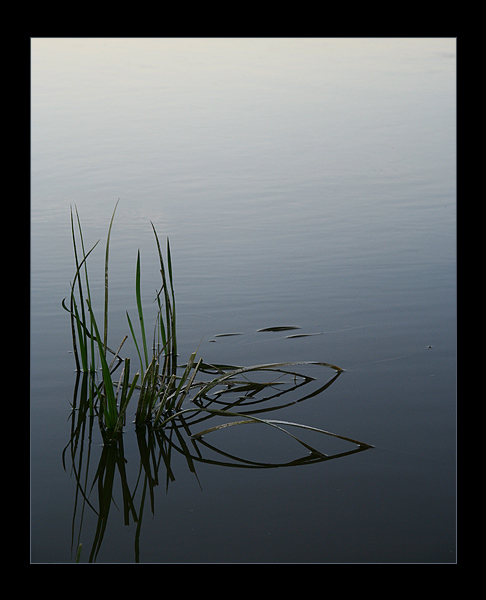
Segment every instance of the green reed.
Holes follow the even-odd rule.
[[[124,426],[127,409],[132,397],[138,391],[138,400],[135,412],[136,427],[148,424],[157,429],[174,426],[176,421],[184,421],[185,416],[202,414],[200,418],[225,417],[236,417],[238,420],[215,426],[193,435],[193,439],[229,426],[253,423],[263,423],[287,433],[314,454],[320,453],[284,429],[282,425],[311,430],[352,442],[362,446],[361,442],[308,426],[276,420],[263,419],[255,416],[256,411],[236,412],[231,404],[222,409],[214,409],[208,393],[217,386],[231,386],[236,377],[255,371],[278,371],[282,366],[313,364],[327,367],[335,371],[337,376],[343,371],[338,366],[321,362],[305,362],[277,363],[244,367],[204,364],[202,358],[196,361],[197,350],[191,354],[182,374],[178,376],[175,297],[171,253],[168,238],[165,259],[155,227],[151,222],[157,248],[161,278],[161,286],[156,295],[158,309],[153,330],[153,343],[150,351],[148,343],[149,337],[143,310],[141,258],[138,250],[135,273],[135,290],[138,324],[126,313],[129,330],[135,346],[140,365],[138,372],[131,379],[131,363],[129,358],[121,358],[120,353],[128,335],[124,337],[115,352],[108,345],[109,249],[117,202],[110,221],[105,247],[103,327],[99,328],[93,305],[87,265],[87,260],[98,244],[99,240],[86,252],[81,225],[77,208],[71,209],[71,227],[76,271],[73,279],[68,307],[64,298],[61,305],[70,314],[73,348],[76,370],[90,376],[89,395],[90,412],[98,415],[105,439],[114,439]],[[214,373],[209,382],[195,381],[197,373]],[[192,403],[183,409],[183,404],[188,396]],[[123,365],[120,376],[115,380],[115,373]]]
[[[177,348],[175,299],[170,244],[167,238],[167,258],[165,262],[155,227],[151,222],[157,246],[162,284],[156,296],[158,311],[155,324],[152,352],[148,348],[148,336],[144,317],[141,290],[141,269],[140,250],[137,255],[135,278],[135,292],[140,334],[141,338],[137,337],[130,315],[126,312],[128,324],[140,362],[140,369],[130,382],[130,358],[122,359],[119,354],[127,336],[122,341],[117,351],[113,351],[108,345],[109,254],[112,227],[118,202],[117,201],[110,221],[105,248],[103,330],[99,327],[95,314],[90,290],[87,260],[98,244],[99,240],[86,253],[81,224],[77,208],[71,209],[71,228],[76,270],[72,284],[68,308],[65,297],[62,302],[63,308],[70,313],[74,357],[77,371],[91,373],[95,382],[96,364],[100,364],[101,382],[95,384],[90,398],[94,406],[99,399],[98,414],[105,427],[116,432],[121,429],[128,404],[136,389],[140,393],[135,417],[137,425],[147,422],[154,417],[160,418],[163,411],[179,410],[193,382],[201,361],[195,363],[195,352],[191,355],[182,377],[177,376]],[[115,380],[114,373],[122,363],[124,365],[119,380]],[[109,363],[108,354],[114,355]]]

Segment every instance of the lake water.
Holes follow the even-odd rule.
[[[456,562],[456,40],[445,39],[33,39],[31,46],[31,562],[74,563],[78,546],[82,542],[81,562],[87,562],[97,542],[96,562],[321,563]],[[290,405],[273,418],[302,423],[370,444],[374,448],[348,454],[356,446],[334,447],[335,440],[321,435],[313,440],[325,454],[344,453],[339,459],[276,467],[300,459],[306,452],[263,425],[240,426],[212,434],[206,439],[228,453],[267,467],[230,468],[227,457],[197,462],[193,473],[186,455],[174,451],[169,469],[161,458],[148,488],[141,474],[141,440],[128,418],[119,462],[126,470],[126,481],[117,471],[106,528],[100,536],[97,470],[105,456],[96,422],[76,455],[61,457],[71,437],[71,405],[76,384],[69,317],[60,305],[74,275],[69,206],[77,205],[87,247],[102,239],[89,261],[93,296],[102,303],[104,244],[112,211],[119,197],[110,248],[110,345],[116,347],[128,330],[125,312],[136,315],[135,272],[137,249],[141,252],[145,320],[155,317],[155,291],[159,287],[158,258],[150,222],[171,242],[177,306],[178,348],[181,363],[196,349],[206,362],[242,365],[289,361],[324,361],[346,369],[324,392],[297,403],[307,392],[289,390]],[[123,484],[133,495],[138,520],[125,516]],[[319,386],[333,375],[327,368],[306,367]],[[298,331],[258,332],[258,328],[297,326]],[[125,353],[137,358],[129,341]],[[286,337],[295,333],[319,335]]]

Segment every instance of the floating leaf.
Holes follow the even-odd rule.
[[[276,327],[270,327],[259,329],[258,328],[257,332],[275,332],[291,330],[300,329],[300,327],[296,326],[280,326]]]

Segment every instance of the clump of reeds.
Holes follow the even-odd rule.
[[[360,442],[308,426],[256,417],[254,412],[236,412],[233,406],[214,408],[208,394],[216,386],[228,385],[235,377],[256,371],[277,370],[285,365],[318,364],[329,368],[340,374],[342,369],[329,363],[301,362],[259,365],[248,367],[227,367],[204,365],[201,357],[196,361],[197,350],[191,354],[182,374],[178,376],[175,298],[170,247],[168,238],[165,261],[156,230],[152,223],[160,263],[161,286],[156,296],[158,311],[154,328],[152,349],[149,351],[141,294],[141,275],[140,252],[138,252],[135,276],[135,292],[140,335],[138,340],[135,326],[127,311],[128,326],[137,351],[140,367],[131,380],[131,360],[119,355],[128,335],[124,337],[115,352],[108,345],[109,248],[111,232],[118,201],[110,221],[106,242],[104,273],[104,305],[103,324],[100,328],[94,311],[89,282],[87,260],[99,242],[99,240],[86,252],[79,216],[76,207],[71,210],[71,226],[76,270],[72,284],[68,307],[64,298],[61,305],[70,313],[74,355],[77,371],[90,374],[89,405],[91,414],[98,414],[105,440],[115,436],[124,427],[128,404],[137,391],[138,399],[134,422],[139,426],[149,423],[155,429],[174,425],[176,420],[182,421],[190,414],[205,413],[207,419],[214,416],[237,417],[236,421],[220,424],[193,435],[194,439],[232,424],[263,423],[283,431],[295,439],[313,453],[320,453],[282,428],[284,424],[320,432],[361,445]],[[215,376],[209,381],[195,381],[196,375],[204,369],[205,373],[212,372]],[[183,408],[183,403],[190,394],[191,406]],[[115,380],[115,372],[122,366],[120,376]],[[97,377],[97,369],[101,369],[101,381]]]
[[[120,351],[128,336],[124,337],[115,352],[107,344],[108,334],[109,249],[112,226],[118,201],[111,219],[106,242],[103,329],[99,327],[93,308],[87,264],[87,259],[99,242],[99,239],[88,252],[85,248],[81,225],[77,208],[71,209],[71,227],[76,270],[72,284],[68,307],[64,298],[62,305],[70,313],[74,356],[77,371],[92,373],[94,382],[98,363],[101,369],[102,381],[93,385],[90,400],[93,408],[97,404],[100,418],[106,428],[116,432],[121,429],[128,404],[135,391],[140,391],[135,418],[138,425],[179,410],[193,382],[202,359],[195,363],[196,351],[191,355],[182,376],[177,376],[177,347],[175,302],[170,245],[167,238],[167,267],[164,260],[157,232],[152,222],[158,252],[162,285],[156,296],[158,307],[152,350],[148,350],[147,335],[142,305],[140,251],[137,257],[135,280],[136,301],[141,340],[137,339],[134,325],[127,311],[127,321],[139,358],[140,368],[130,381],[130,358],[120,358]],[[113,376],[121,363],[123,367],[117,382]]]

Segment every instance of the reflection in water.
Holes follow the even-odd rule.
[[[125,455],[122,432],[112,434],[100,423],[90,400],[94,381],[89,373],[77,374],[73,397],[70,440],[63,452],[63,464],[66,471],[68,456],[76,485],[72,527],[72,553],[79,557],[85,513],[91,510],[96,516],[96,528],[90,548],[88,562],[95,562],[101,548],[114,498],[115,479],[119,479],[121,487],[122,510],[125,526],[136,523],[134,542],[134,561],[140,562],[140,536],[146,503],[150,503],[150,511],[155,515],[155,490],[163,481],[166,491],[175,478],[171,462],[175,452],[183,456],[189,470],[198,479],[196,463],[204,463],[222,467],[257,469],[303,466],[343,457],[372,448],[368,444],[316,428],[282,421],[263,419],[255,415],[279,410],[323,393],[342,374],[340,369],[324,384],[313,377],[283,368],[272,368],[268,366],[251,372],[251,380],[246,373],[231,377],[212,389],[210,394],[197,397],[193,411],[187,409],[162,427],[156,428],[149,424],[135,428],[139,458],[137,477],[129,483],[128,460]],[[211,443],[205,438],[210,434],[233,426],[246,425],[250,423],[264,423],[288,435],[297,442],[296,449],[304,447],[291,460],[279,461],[251,460],[217,446],[218,435],[211,436]],[[354,445],[350,450],[326,455],[289,431],[290,427],[334,437]],[[93,437],[95,430],[100,432],[103,444],[97,466],[93,464]],[[203,373],[221,372],[221,366],[204,365]],[[200,426],[202,422],[212,425],[202,431]],[[228,422],[227,416],[245,418]],[[95,420],[101,425],[95,428]]]

